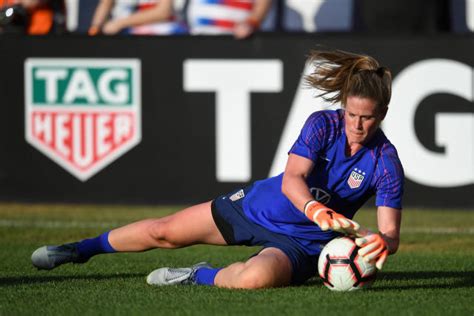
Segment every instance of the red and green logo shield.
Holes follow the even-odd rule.
[[[26,141],[83,182],[87,180],[140,142],[141,138],[141,128],[140,61],[136,59],[74,59],[30,58],[25,61],[25,117]]]

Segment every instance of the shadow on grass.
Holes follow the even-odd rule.
[[[414,289],[442,289],[465,288],[474,288],[474,271],[467,271],[463,272],[459,271],[419,271],[389,272],[382,272],[378,275],[373,287],[368,290],[373,291],[397,290]],[[319,277],[315,277],[306,282],[303,286],[322,286],[323,284]],[[387,284],[385,281],[389,282],[391,284]]]
[[[0,277],[0,288],[4,287],[22,285],[38,284],[42,283],[57,282],[70,282],[76,280],[102,281],[106,280],[117,279],[121,279],[134,278],[139,277],[144,278],[144,275],[141,273],[128,273],[126,274],[112,274],[106,275],[102,274],[88,275],[73,275],[65,276],[67,275],[45,276],[35,276],[13,277]]]
[[[474,288],[474,271],[467,271],[463,272],[459,271],[418,271],[392,272],[381,272],[378,276],[376,282],[372,288],[367,290],[372,291],[401,290],[412,289],[442,289],[465,288]],[[112,274],[106,275],[102,274],[86,275],[77,275],[35,276],[13,277],[0,277],[0,288],[4,287],[45,283],[54,282],[70,282],[76,280],[103,281],[115,279],[144,278],[144,274],[140,273],[128,273],[124,274]],[[322,286],[323,284],[319,277],[314,277],[298,287],[305,287]],[[387,280],[391,284],[385,284]]]
[[[406,272],[381,272],[377,279],[380,281],[388,281],[394,284],[378,286],[374,286],[371,290],[378,291],[376,290],[399,289],[431,289],[474,288],[474,271],[408,271]]]

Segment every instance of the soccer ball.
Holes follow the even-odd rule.
[[[367,263],[357,253],[360,248],[355,244],[354,240],[348,237],[340,237],[332,240],[324,247],[320,255],[318,263],[318,268],[319,274],[325,284],[330,290],[337,291],[351,291],[364,288],[370,286],[375,279],[377,270],[374,263]]]

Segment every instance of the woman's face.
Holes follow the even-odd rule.
[[[356,144],[366,144],[373,136],[375,132],[380,125],[385,116],[386,112],[387,111],[379,110],[375,101],[371,99],[355,96],[348,96],[345,108],[345,130],[348,142],[349,145]]]

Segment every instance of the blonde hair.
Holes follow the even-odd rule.
[[[339,102],[345,107],[348,96],[355,96],[373,99],[379,108],[383,110],[387,109],[391,96],[391,86],[392,78],[390,70],[388,68],[380,66],[379,62],[370,56],[356,54],[338,50],[329,51],[312,50],[308,58],[308,63],[314,64],[314,72],[304,78],[307,84],[322,91],[319,95],[327,101],[334,103]]]

